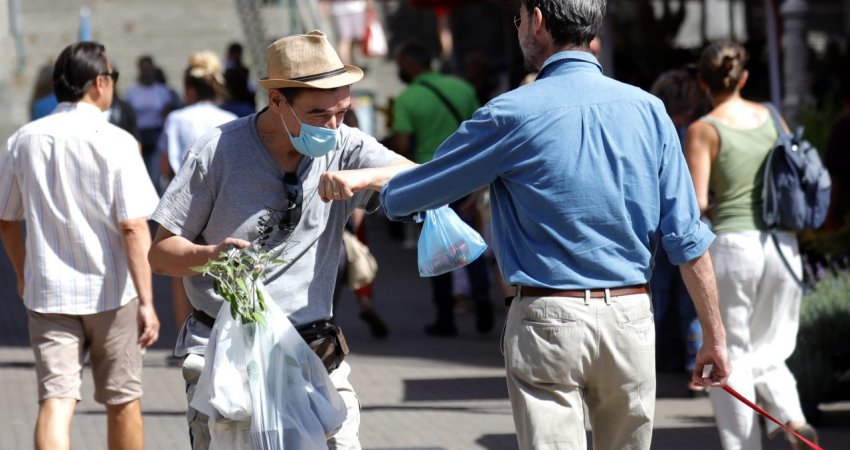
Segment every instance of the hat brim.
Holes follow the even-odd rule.
[[[272,79],[266,78],[258,80],[259,85],[266,89],[296,87],[324,89],[332,89],[353,84],[363,78],[364,74],[360,68],[349,65],[344,65],[345,72],[340,74],[306,82],[298,81],[287,79]]]

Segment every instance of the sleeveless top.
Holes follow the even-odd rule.
[[[750,129],[739,129],[728,126],[708,116],[703,116],[700,120],[713,126],[719,135],[720,148],[717,156],[711,167],[709,182],[709,189],[714,195],[714,201],[712,222],[714,234],[752,230],[762,230],[766,228],[762,218],[763,203],[762,198],[764,167],[768,153],[774,146],[777,136],[773,121],[769,118],[760,126]]]

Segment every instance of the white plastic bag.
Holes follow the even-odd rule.
[[[208,351],[213,360],[208,359],[201,377],[218,367],[238,366],[235,370],[242,378],[229,376],[225,379],[214,373],[207,375],[214,381],[207,386],[211,405],[203,409],[214,410],[209,423],[211,436],[216,448],[226,448],[258,450],[310,450],[327,447],[326,440],[341,427],[346,417],[345,404],[333,385],[324,366],[264,288],[260,286],[268,308],[264,314],[265,324],[253,324],[243,325],[230,317],[229,308],[221,308],[208,345],[217,347],[214,352]],[[226,391],[244,397],[246,385],[249,399],[247,420],[234,417],[234,413],[242,414],[242,410],[221,408],[230,404],[216,400],[216,396]],[[200,379],[192,406],[202,412],[198,391],[202,388]],[[232,342],[237,336],[245,342],[241,355],[236,352],[236,347]],[[216,386],[216,381],[232,383],[227,387]],[[214,360],[218,358],[229,359],[224,362]],[[229,353],[219,349],[234,349]]]
[[[250,449],[300,449],[309,450],[326,447],[326,440],[342,426],[346,416],[346,409],[343,401],[334,387],[322,362],[302,338],[276,304],[272,301],[264,314],[267,324],[277,325],[259,327],[252,350],[252,360],[257,366],[249,365],[248,370],[249,382],[254,409],[248,439]],[[264,298],[270,298],[264,290]]]
[[[388,52],[388,43],[381,23],[376,15],[372,12],[367,13],[366,27],[362,44],[362,50],[365,55],[371,57],[382,56],[386,56]]]
[[[250,420],[252,407],[247,374],[247,368],[250,346],[254,333],[254,324],[244,325],[232,316],[229,308],[225,306],[220,309],[210,336],[205,356],[205,365],[197,383],[191,406],[200,412],[212,418],[231,420]]]

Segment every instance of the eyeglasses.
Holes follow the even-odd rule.
[[[278,229],[286,233],[290,233],[295,229],[299,222],[302,214],[303,194],[298,178],[294,173],[286,173],[283,180],[285,192],[288,204],[282,213],[280,221],[278,225]]]
[[[117,70],[113,70],[110,72],[102,72],[98,75],[107,76],[111,78],[113,82],[117,82],[117,81],[119,77],[119,73]]]
[[[513,22],[517,30],[518,30],[519,26],[521,22],[521,17],[520,15],[516,15],[513,19]]]

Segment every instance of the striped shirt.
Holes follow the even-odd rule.
[[[158,196],[147,174],[135,139],[128,133],[109,123],[97,107],[87,103],[61,103],[52,115],[25,125],[9,139],[7,151],[0,158],[0,221],[27,221],[24,306],[36,312],[82,315],[108,311],[122,306],[137,296],[128,268],[127,257],[118,226],[121,221],[150,216],[158,202]]]

